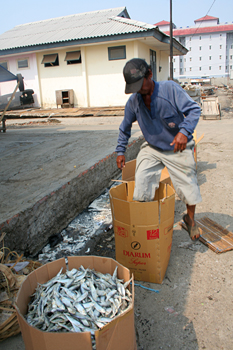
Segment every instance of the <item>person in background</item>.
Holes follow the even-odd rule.
[[[142,144],[136,160],[134,199],[136,201],[152,201],[159,184],[162,169],[166,166],[175,190],[182,201],[186,204],[187,212],[183,217],[185,223],[191,239],[195,241],[199,239],[200,233],[194,219],[196,205],[202,200],[197,180],[196,164],[194,158],[194,149],[195,143],[192,135],[200,117],[201,111],[199,106],[178,84],[171,80],[157,82],[152,79],[152,70],[145,60],[137,58],[133,58],[124,65],[123,73],[126,84],[125,89],[126,94],[132,93],[126,104],[124,118],[119,128],[119,135],[116,149],[117,155],[117,165],[120,170],[125,166],[125,158],[124,154],[130,137],[132,124],[137,121],[146,141]]]

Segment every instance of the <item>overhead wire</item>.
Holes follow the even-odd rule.
[[[202,20],[199,25],[196,29],[194,33],[191,35],[190,34],[191,39],[196,33],[200,27],[204,20]],[[204,17],[206,17],[210,11],[216,1],[217,0],[214,0],[208,11]]]

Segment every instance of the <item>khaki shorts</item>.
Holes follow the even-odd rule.
[[[177,194],[184,203],[190,205],[195,205],[202,201],[200,191],[197,180],[196,164],[194,158],[194,140],[188,142],[185,150],[181,152],[165,151],[161,151],[148,144],[147,142],[143,143],[137,156],[135,176],[135,187],[133,199],[137,201],[152,201],[154,197],[156,189],[159,187],[160,178],[162,169],[166,166],[175,190]]]

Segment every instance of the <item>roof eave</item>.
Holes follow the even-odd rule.
[[[169,48],[170,46],[170,36],[162,32],[157,29],[156,29],[154,37],[160,41],[164,43],[169,44]],[[173,37],[173,48],[180,52],[180,55],[186,55],[188,51],[180,42]]]
[[[23,53],[40,51],[44,50],[62,48],[60,47],[80,46],[89,44],[93,44],[102,43],[120,40],[137,39],[137,38],[152,37],[163,43],[170,45],[170,37],[157,29],[157,28],[147,30],[138,32],[124,34],[108,35],[105,36],[72,40],[50,43],[29,46],[14,48],[10,49],[0,50],[0,56],[3,56],[16,54]],[[180,55],[184,55],[189,51],[185,47],[178,42],[174,37],[173,40],[173,47],[180,52]]]

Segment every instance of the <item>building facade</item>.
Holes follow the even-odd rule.
[[[124,106],[129,96],[124,94],[125,85],[123,74],[123,68],[127,60],[136,57],[144,59],[152,66],[154,80],[168,80],[169,70],[170,37],[161,31],[153,25],[131,19],[125,7],[90,12],[20,25],[0,35],[0,64],[14,74],[21,73],[24,78],[25,88],[34,90],[35,107],[52,108],[68,100],[72,106],[79,107]],[[15,81],[0,83],[0,96],[12,93],[15,85]],[[185,55],[188,51],[173,37],[174,55]]]
[[[177,28],[173,25],[173,36],[184,46],[189,50],[185,56],[175,57],[173,59],[174,78],[181,80],[201,78],[224,78],[233,79],[233,23],[229,24],[228,23],[222,24],[219,23],[219,18],[210,16],[206,16],[194,21],[195,27]],[[170,22],[163,21],[155,24],[160,30],[167,34],[171,33],[169,30]]]

